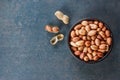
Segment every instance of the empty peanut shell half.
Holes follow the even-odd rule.
[[[50,40],[51,45],[52,44],[53,45],[57,44],[58,41],[62,41],[64,39],[64,35],[63,34],[59,34],[55,36]]]
[[[64,35],[63,34],[59,34],[56,36],[59,41],[63,40],[64,39]]]
[[[54,36],[50,41],[51,44],[54,45],[58,42],[58,40],[56,36]]]

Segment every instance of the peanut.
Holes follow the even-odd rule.
[[[94,45],[92,45],[90,46],[92,50],[98,50],[98,46]]]
[[[83,46],[84,45],[84,41],[82,40],[78,41],[76,43],[77,46]]]
[[[100,58],[98,56],[94,56],[93,59],[95,61],[96,61]]]
[[[91,44],[91,42],[90,41],[86,41],[85,44],[85,46],[89,47]]]
[[[100,44],[100,40],[96,38],[95,41],[95,43],[98,47]]]
[[[101,41],[101,44],[105,44],[106,42],[105,41]]]
[[[101,28],[97,28],[98,33],[100,30],[101,32]]]
[[[71,47],[71,50],[76,51],[77,51],[77,48],[75,47]]]
[[[53,27],[52,29],[53,33],[58,33],[59,32],[59,28],[57,27]]]
[[[73,53],[77,56],[79,56],[81,54],[80,51],[76,51]]]
[[[89,53],[87,53],[88,58],[91,60],[93,60],[92,55]]]
[[[106,50],[98,49],[98,51],[103,53],[107,51]]]
[[[82,21],[81,24],[85,26],[88,25],[88,21]]]
[[[84,61],[89,61],[89,59],[86,55],[84,58]]]
[[[90,48],[88,48],[88,53],[92,53],[92,49]]]
[[[104,27],[103,26],[102,31],[106,31],[106,27]]]
[[[113,38],[109,37],[107,39],[107,44],[110,45],[112,44],[112,39]]]
[[[91,37],[89,36],[87,36],[87,40],[91,40]]]
[[[85,34],[86,36],[86,30],[84,29],[80,29],[79,32],[79,34],[84,36]]]
[[[58,33],[59,31],[59,27],[55,26],[46,25],[45,28],[45,30],[51,33]]]
[[[94,21],[94,24],[98,25],[98,21]]]
[[[83,40],[87,40],[87,37],[85,36],[82,37]]]
[[[97,52],[95,51],[93,51],[92,55],[95,56],[97,55]]]
[[[76,36],[75,31],[71,31],[71,36],[72,38]]]
[[[88,36],[92,36],[96,35],[97,30],[96,32],[96,30],[92,30],[88,32]]]
[[[81,58],[79,59],[84,59],[85,54],[83,53],[81,53],[79,57]]]
[[[77,46],[74,42],[70,42],[70,45],[74,47],[78,47],[78,44]]]
[[[101,38],[105,38],[105,33],[102,31],[100,31],[99,34],[100,35],[103,37]]]
[[[91,44],[92,45],[96,44],[95,43],[92,39]]]
[[[60,20],[62,20],[64,14],[60,11],[56,11],[55,14],[56,17]]]
[[[79,24],[75,26],[74,29],[75,30],[79,30],[82,26],[83,25]]]
[[[69,22],[69,17],[66,15],[64,15],[62,19],[62,20],[64,24],[68,24]]]
[[[99,49],[107,50],[106,49],[107,45],[105,44],[101,44],[99,47]]]
[[[83,50],[84,53],[87,53],[87,48],[86,46]]]
[[[46,24],[45,29],[46,31],[51,32],[52,32],[52,30],[51,26],[47,25]]]
[[[100,57],[100,58],[104,56],[102,52],[97,52],[98,57]]]
[[[75,33],[78,37],[79,34],[79,30],[76,30]]]
[[[110,31],[108,30],[106,30],[105,33],[106,36],[109,37],[110,37]]]
[[[92,30],[93,29],[97,29],[99,27],[95,24],[89,24]]]
[[[83,51],[84,48],[81,46],[79,47],[78,48],[79,51]]]
[[[101,40],[102,40],[102,39],[101,35],[97,35],[97,38]]]
[[[90,30],[90,26],[88,24],[86,27],[85,25],[85,29],[88,33]]]
[[[81,39],[78,37],[73,37],[72,41],[75,42],[79,41]]]
[[[98,24],[100,28],[103,28],[103,23],[102,22],[98,22],[100,23]]]
[[[69,17],[67,15],[63,14],[64,13],[60,11],[56,11],[55,14],[55,15],[59,20],[63,21],[64,24],[68,24],[69,22]]]
[[[96,36],[91,36],[91,39],[94,40],[96,39]]]

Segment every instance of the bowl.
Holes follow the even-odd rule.
[[[112,33],[109,27],[106,23],[99,19],[93,18],[85,18],[87,19],[83,19],[74,24],[71,28],[68,35],[68,47],[73,56],[78,60],[82,61],[86,63],[93,63],[91,64],[96,63],[102,61],[108,56],[111,51],[113,43],[113,38]],[[110,31],[110,36],[112,39],[111,45],[109,45],[109,49],[106,53],[105,51],[103,56],[104,57],[102,57],[95,61],[94,60],[84,61],[85,60],[78,58],[80,57],[75,55],[73,49],[72,51],[70,43],[71,39],[70,34],[71,36],[71,31],[73,30],[75,26],[81,23],[83,21],[96,21],[104,23],[103,24],[106,28],[106,29]]]

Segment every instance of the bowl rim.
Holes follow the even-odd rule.
[[[74,55],[74,58],[85,63],[93,64],[96,63],[103,61],[104,59],[108,57],[108,56],[111,52],[113,47],[113,36],[112,32],[110,28],[103,20],[96,18],[84,18],[79,20],[74,24],[73,24],[69,31],[67,32],[69,32],[68,35],[67,39],[68,43],[67,42],[69,50],[71,53],[73,57]],[[72,31],[74,27],[79,24],[83,21],[85,20],[91,21],[95,21],[95,20],[103,23],[108,30],[109,30],[111,34],[112,42],[110,46],[109,51],[105,53],[105,55],[103,57],[96,61],[85,61],[76,56],[71,49],[70,46],[69,41],[70,43],[70,35],[71,29]]]

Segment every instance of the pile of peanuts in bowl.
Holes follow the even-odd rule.
[[[80,59],[81,60],[87,62],[92,61],[96,62],[94,61],[99,61],[101,59],[107,54],[109,53],[111,47],[112,41],[112,37],[111,32],[107,27],[107,25],[102,22],[102,21],[94,19],[85,19],[81,21],[74,25],[71,30],[70,30],[68,43],[71,51],[72,51],[73,55]]]

